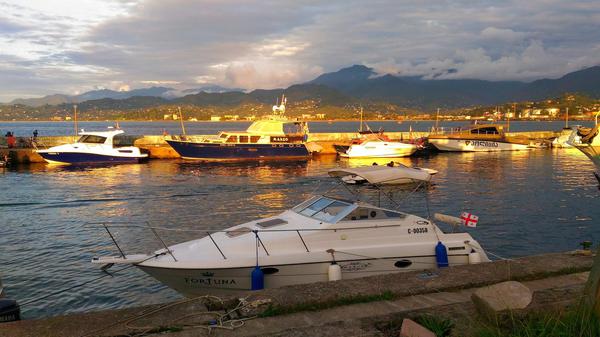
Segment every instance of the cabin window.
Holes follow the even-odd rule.
[[[412,265],[412,262],[410,260],[404,259],[402,260],[400,260],[394,263],[394,266],[398,268],[406,268]]]
[[[229,136],[229,137],[226,142],[229,143],[237,143],[237,139],[238,137],[234,135],[235,136]]]
[[[485,128],[480,128],[471,130],[471,133],[474,134],[497,134],[499,133],[496,127],[483,127]]]
[[[127,146],[131,146],[133,145],[132,141],[125,136],[122,136],[118,135],[113,138],[113,146],[116,147]]]
[[[248,138],[250,137],[241,135],[240,137],[239,135],[239,142],[242,143],[246,143],[248,142]]]
[[[103,143],[106,141],[106,137],[99,136],[95,135],[85,135],[81,137],[78,142],[81,143],[104,144]]]
[[[250,142],[253,143],[257,143],[261,137],[262,136],[250,136]]]
[[[220,136],[220,138],[225,139],[223,138],[227,138],[228,135],[224,133],[223,132]]]

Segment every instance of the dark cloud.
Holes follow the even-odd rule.
[[[11,22],[28,27],[17,19],[19,13],[27,11],[37,24],[46,19],[52,23],[43,28],[22,30],[19,26],[0,23],[0,41],[29,41],[33,46],[26,58],[35,60],[26,69],[55,80],[53,88],[65,90],[84,89],[96,86],[138,86],[159,81],[177,82],[182,88],[210,83],[251,89],[279,87],[311,79],[323,71],[333,71],[352,64],[364,64],[375,67],[379,72],[442,78],[477,78],[495,80],[531,80],[544,77],[556,77],[580,68],[600,64],[600,2],[583,0],[571,2],[549,0],[515,1],[448,1],[418,0],[390,1],[376,0],[367,2],[352,0],[324,3],[320,1],[260,1],[256,0],[194,1],[139,0],[110,2],[121,14],[91,22],[83,21],[72,25],[73,16],[55,18],[42,12],[36,13],[17,5],[10,5]]]

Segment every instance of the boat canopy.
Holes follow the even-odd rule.
[[[246,131],[253,134],[270,135],[282,135],[290,132],[285,131],[291,131],[291,133],[306,133],[307,129],[303,127],[302,122],[295,121],[281,120],[259,120],[251,124]],[[286,128],[292,128],[292,130],[286,130]]]
[[[371,184],[393,184],[410,179],[417,181],[423,181],[427,182],[431,180],[431,175],[429,172],[404,166],[392,167],[375,165],[373,166],[368,166],[352,168],[337,168],[328,171],[328,174],[333,177],[358,176],[366,180]]]
[[[283,125],[282,121],[265,120],[257,121],[250,125],[247,130],[248,133],[260,134],[273,135],[280,135],[284,134]]]

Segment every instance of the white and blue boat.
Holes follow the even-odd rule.
[[[101,132],[81,132],[79,140],[75,143],[56,146],[47,149],[35,151],[49,163],[56,164],[72,164],[137,163],[147,159],[149,154],[143,153],[138,147],[125,145],[129,142],[123,137],[124,131],[120,129]]]
[[[172,136],[165,140],[182,158],[200,160],[227,160],[281,158],[306,158],[311,154],[307,146],[308,127],[306,122],[288,119],[284,116],[286,99],[282,97],[282,104],[273,106],[273,114],[254,122],[244,131],[223,131],[214,136]]]

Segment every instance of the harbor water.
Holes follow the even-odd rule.
[[[25,304],[22,309],[26,318],[157,303],[181,297],[134,267],[107,277],[89,260],[96,255],[118,254],[106,232],[90,222],[120,221],[164,227],[182,231],[164,231],[158,232],[170,245],[202,234],[184,230],[221,229],[256,218],[275,214],[293,206],[316,192],[331,189],[333,181],[327,174],[327,170],[339,166],[370,165],[374,160],[340,160],[333,156],[320,156],[305,161],[210,163],[203,163],[180,160],[155,160],[145,164],[102,167],[61,167],[39,164],[0,170],[0,274],[9,296]],[[442,153],[420,158],[401,158],[398,162],[438,170],[434,185],[409,195],[401,202],[401,210],[425,217],[436,212],[455,215],[468,211],[479,216],[478,228],[466,229],[488,251],[502,257],[511,257],[576,249],[581,241],[588,240],[598,244],[600,228],[594,225],[600,218],[598,186],[593,174],[593,164],[576,149],[536,149],[531,151],[494,153]],[[146,252],[160,246],[149,231],[140,228],[116,231],[116,239],[129,253]],[[178,132],[174,123],[141,123],[138,132],[133,125],[120,124],[131,134],[159,134],[164,125],[173,125],[172,133]],[[16,123],[1,123],[0,130],[5,132],[10,126],[17,134],[28,135],[34,123],[17,129]],[[37,126],[40,133],[68,134],[72,125],[65,123],[56,130]],[[47,294],[92,280],[96,281],[51,297],[39,299]],[[192,133],[213,133],[234,124],[216,122],[214,130],[198,130]],[[539,130],[560,130],[561,123],[543,124]],[[398,130],[391,129],[391,122],[385,129],[391,131],[407,131],[407,124],[398,124]],[[325,132],[337,125],[324,123],[320,126]],[[349,124],[347,132],[355,130],[357,123]]]
[[[35,129],[39,136],[62,136],[74,134],[74,122],[0,122],[0,137],[8,131],[13,132],[16,137],[30,137]],[[177,121],[160,121],[154,122],[132,121],[119,121],[119,126],[131,135],[161,135],[165,132],[176,135],[181,133],[181,123]],[[221,122],[198,121],[200,122],[185,122],[186,134],[214,134],[223,130],[244,130],[252,123],[243,121]],[[428,131],[435,125],[435,121],[367,121],[368,126],[373,130],[381,130],[392,132],[409,131],[409,127],[414,131]],[[361,124],[357,121],[316,121],[309,123],[310,132],[316,133],[333,132],[356,132]],[[528,131],[558,131],[565,125],[564,121],[512,121],[509,128],[511,132]],[[88,131],[104,131],[107,127],[117,124],[112,121],[96,121],[92,122],[78,122],[78,128]],[[440,121],[439,126],[445,128],[455,128],[469,125],[468,121]],[[592,121],[571,121],[571,124],[579,124],[587,126],[593,125]]]

